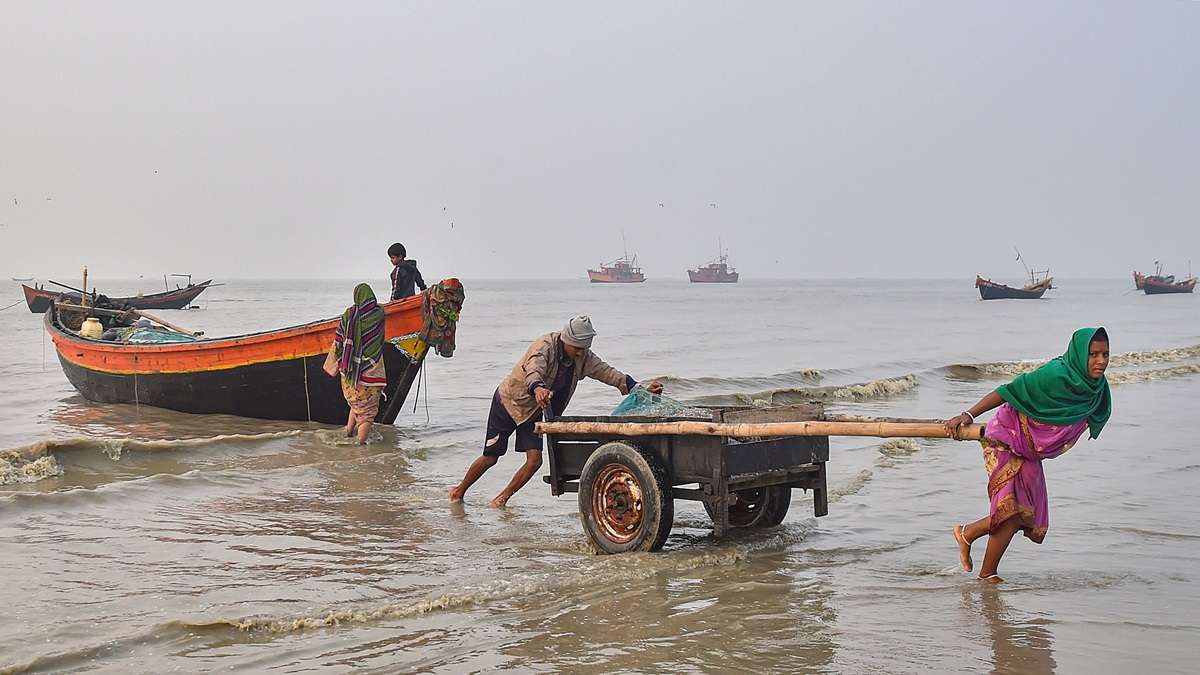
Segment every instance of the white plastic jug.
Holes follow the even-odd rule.
[[[83,337],[91,339],[99,339],[104,331],[103,326],[97,318],[93,317],[87,317],[80,328],[79,334]]]

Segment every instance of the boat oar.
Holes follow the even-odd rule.
[[[64,284],[51,280],[47,280],[47,282],[68,290],[83,294],[84,295],[88,295],[88,292],[79,290],[80,289]]]
[[[203,332],[191,331],[166,321],[158,317],[137,309],[131,309],[130,312],[137,316],[153,321],[178,332],[194,336],[202,336]]]
[[[696,421],[656,422],[601,422],[579,421],[540,422],[535,425],[536,432],[542,434],[572,434],[626,436],[651,436],[674,435],[714,436],[739,438],[801,436],[848,436],[890,438],[897,437],[950,438],[942,422],[935,420],[919,422],[814,421],[754,423],[723,423]],[[980,440],[984,427],[980,423],[961,426],[958,440]]]

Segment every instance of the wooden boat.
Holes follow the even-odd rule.
[[[1162,275],[1162,265],[1159,261],[1155,261],[1155,275],[1143,275],[1136,271],[1134,273],[1135,285],[1138,290],[1142,290],[1145,294],[1149,295],[1183,293],[1192,293],[1196,283],[1195,277],[1190,276],[1190,262],[1189,266],[1189,278],[1177,283],[1174,275]]]
[[[1197,283],[1197,279],[1192,277],[1179,282],[1175,282],[1172,276],[1171,281],[1154,277],[1146,277],[1143,281],[1142,290],[1147,295],[1169,294],[1182,293],[1192,293]]]
[[[1016,288],[993,282],[978,275],[975,284],[978,289],[982,300],[1003,299],[1040,299],[1052,286],[1053,279],[1049,277],[1035,283],[1028,284],[1021,288]]]
[[[170,309],[184,309],[198,296],[211,286],[213,279],[201,283],[157,293],[125,297],[109,297],[108,300],[115,305],[147,310]],[[71,304],[78,304],[81,296],[77,293],[62,293],[57,291],[47,290],[43,287],[31,287],[21,284],[29,308],[32,313],[45,313],[52,303],[61,297]]]
[[[636,267],[636,256],[631,259],[626,257],[620,258],[610,263],[602,263],[599,270],[588,269],[589,278],[591,283],[641,283],[645,281],[645,277],[640,267]]]
[[[719,253],[718,257],[694,270],[688,269],[690,283],[738,283],[739,275],[735,269],[728,265],[727,258],[729,258],[719,243]]]
[[[975,285],[978,289],[982,300],[1003,299],[1041,299],[1046,291],[1051,289],[1053,280],[1048,270],[1036,271],[1032,270],[1026,265],[1018,249],[1016,259],[1023,265],[1029,278],[1029,282],[1020,288],[1012,287],[994,282],[977,275]]]
[[[636,263],[636,255],[630,259],[624,235],[622,232],[624,252],[623,256],[609,263],[602,263],[599,270],[588,269],[590,283],[641,283],[645,281],[645,277],[640,267]]]
[[[265,419],[308,421],[336,424],[345,423],[349,410],[341,390],[340,379],[326,375],[322,367],[340,319],[328,319],[298,326],[240,336],[167,344],[127,344],[84,338],[71,329],[83,321],[79,313],[56,309],[53,304],[43,320],[68,380],[87,400],[105,403],[133,403],[198,414],[218,413]],[[422,335],[424,294],[381,305],[386,315],[384,357],[388,380],[376,422],[393,424],[430,348]],[[450,278],[442,283],[461,290],[460,282]]]

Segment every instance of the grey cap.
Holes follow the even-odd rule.
[[[589,349],[596,334],[592,324],[590,317],[581,315],[570,319],[560,334],[563,343],[576,347]]]

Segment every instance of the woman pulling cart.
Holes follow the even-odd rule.
[[[972,407],[945,423],[948,434],[957,437],[959,428],[992,409],[1000,408],[985,427],[982,440],[984,463],[989,475],[990,514],[968,524],[955,526],[952,531],[959,548],[961,563],[965,571],[972,571],[971,544],[985,535],[989,537],[979,579],[992,584],[1004,581],[997,575],[999,562],[1018,529],[1035,543],[1043,542],[1049,523],[1046,485],[1041,461],[1064,455],[1087,430],[1091,438],[1097,438],[1111,415],[1111,396],[1105,372],[1109,362],[1109,337],[1103,327],[1077,329],[1065,354],[991,392]]]

